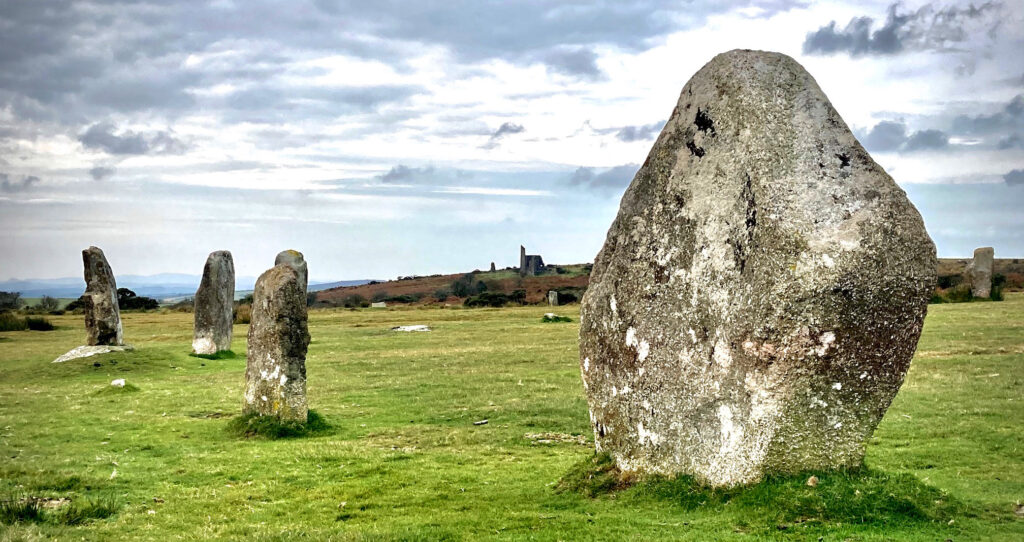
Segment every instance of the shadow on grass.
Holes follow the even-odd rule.
[[[231,350],[223,350],[217,352],[213,354],[204,354],[190,353],[189,356],[192,357],[209,360],[218,360],[235,359],[239,357],[238,355]]]
[[[330,433],[333,428],[320,414],[313,410],[308,410],[306,423],[294,421],[283,421],[274,416],[262,416],[255,414],[246,415],[235,418],[228,422],[226,429],[230,435],[241,438],[283,439],[318,436]]]
[[[814,525],[861,524],[883,526],[934,524],[944,525],[955,517],[976,516],[976,512],[944,491],[926,484],[909,474],[891,474],[866,468],[847,470],[805,472],[796,475],[772,476],[757,484],[730,488],[710,488],[685,475],[672,478],[653,476],[640,479],[620,471],[608,454],[597,454],[574,466],[559,482],[555,490],[560,493],[575,492],[594,498],[620,491],[619,500],[654,500],[672,503],[686,510],[727,511],[742,516],[741,524],[757,529],[783,529],[794,523],[810,527]],[[811,476],[817,476],[817,485],[813,487],[807,484]]]
[[[74,526],[83,524],[91,520],[108,518],[115,514],[119,507],[113,497],[104,497],[62,503],[58,500],[44,499],[33,497],[8,496],[0,497],[0,524],[12,525],[19,523],[30,523]],[[48,506],[53,502],[58,506]]]

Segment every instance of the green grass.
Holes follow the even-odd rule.
[[[558,308],[575,322],[557,326],[540,322],[548,307],[476,309],[317,310],[310,312],[309,403],[331,426],[330,431],[292,439],[238,438],[227,428],[241,418],[246,327],[236,325],[232,350],[240,355],[214,363],[190,355],[192,314],[125,313],[125,340],[138,348],[59,364],[49,362],[84,340],[81,315],[49,316],[58,329],[47,333],[2,332],[0,340],[0,494],[89,502],[111,496],[119,505],[111,516],[71,526],[49,521],[0,525],[0,540],[53,538],[95,540],[239,539],[432,540],[437,539],[640,540],[1024,540],[1024,521],[1014,514],[1014,505],[1024,499],[1024,407],[1024,294],[1007,294],[1005,302],[932,305],[908,379],[868,445],[865,470],[820,473],[817,488],[805,486],[807,475],[769,480],[749,488],[714,492],[685,479],[623,479],[594,453],[577,359],[578,306]],[[126,378],[138,391],[101,392],[115,378]],[[431,333],[393,333],[390,326],[429,324]]]
[[[227,433],[233,436],[244,438],[255,438],[278,439],[306,437],[330,433],[331,427],[327,421],[314,410],[308,410],[306,422],[283,421],[276,417],[251,414],[233,418],[227,425]]]
[[[189,356],[208,360],[217,360],[236,359],[238,356],[234,351],[230,350],[223,350],[217,352],[213,354],[204,354],[190,353]]]

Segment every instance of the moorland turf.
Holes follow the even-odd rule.
[[[541,323],[547,307],[494,309],[316,310],[310,312],[309,404],[318,414],[318,429],[284,438],[245,438],[259,432],[241,418],[246,326],[235,327],[234,357],[207,359],[190,356],[192,314],[124,313],[125,339],[138,349],[55,364],[49,362],[85,339],[80,315],[47,317],[59,328],[51,332],[13,331],[0,334],[0,541],[43,538],[168,540],[213,538],[377,540],[420,539],[493,539],[872,540],[1024,540],[1024,520],[1014,512],[1024,495],[1024,294],[1007,294],[1005,302],[931,305],[920,345],[905,384],[867,448],[866,469],[817,473],[818,487],[805,485],[810,473],[770,479],[752,488],[710,491],[685,478],[639,480],[616,472],[604,457],[594,455],[577,359],[578,308],[558,307],[572,323]],[[427,323],[431,333],[394,333],[390,326]],[[68,512],[45,508],[46,499],[70,498]],[[126,378],[128,387],[108,392],[115,378]]]

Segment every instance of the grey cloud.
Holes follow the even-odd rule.
[[[888,9],[888,15],[881,27],[874,30],[875,20],[871,17],[854,17],[841,29],[834,20],[806,36],[803,46],[803,53],[823,55],[845,53],[852,56],[875,55],[890,55],[908,51],[954,51],[974,35],[978,34],[990,36],[996,32],[1002,22],[1000,15],[1002,4],[998,2],[987,2],[976,7],[972,4],[968,8],[950,7],[938,9],[930,3],[909,13],[900,13],[898,3],[891,4]]]
[[[40,181],[39,177],[33,176],[24,176],[19,180],[12,180],[9,175],[0,173],[0,191],[5,192],[17,192],[29,189],[34,184]]]
[[[881,121],[872,128],[862,139],[863,144],[868,150],[879,151],[897,151],[906,139],[906,126],[902,122],[890,121]]]
[[[400,164],[393,167],[387,172],[377,177],[384,183],[405,184],[420,182],[430,179],[434,175],[436,171],[433,166],[417,167],[411,167]]]
[[[949,142],[949,136],[942,131],[931,129],[914,132],[907,140],[903,149],[909,152],[921,150],[933,150],[947,147]]]
[[[1003,176],[1005,183],[1010,186],[1024,186],[1024,169],[1016,169],[1009,172]]]
[[[1020,134],[1014,133],[998,142],[997,148],[1001,150],[1016,149],[1024,149],[1024,138]]]
[[[499,140],[509,135],[522,133],[526,130],[522,125],[511,122],[505,122],[491,135],[487,143],[480,147],[486,149],[492,149],[498,146]]]
[[[1008,131],[1024,131],[1024,95],[1018,94],[1007,103],[1001,110],[991,114],[969,115],[960,115],[953,119],[952,125],[954,133],[969,135],[986,135],[1004,133]]]
[[[653,139],[660,131],[664,125],[663,121],[650,124],[637,126],[626,126],[621,128],[616,132],[616,136],[619,140],[624,142],[645,141]]]
[[[900,121],[881,121],[860,138],[865,148],[871,151],[886,152],[910,152],[943,149],[949,145],[949,136],[945,132],[934,129],[928,129],[909,133],[904,122]]]
[[[183,154],[187,148],[186,144],[164,131],[148,135],[128,130],[116,134],[117,128],[112,122],[101,122],[91,125],[78,139],[86,149],[100,150],[115,155],[173,154]]]
[[[596,62],[598,56],[591,49],[583,47],[574,48],[556,47],[542,54],[540,58],[552,71],[563,74],[592,80],[600,78],[603,74]]]
[[[93,180],[98,181],[104,180],[110,177],[116,172],[116,168],[113,167],[101,166],[98,165],[90,169],[89,173]]]
[[[598,173],[595,168],[587,167],[578,167],[568,179],[570,185],[583,187],[594,190],[621,190],[628,186],[639,168],[639,164],[625,164],[607,169]]]

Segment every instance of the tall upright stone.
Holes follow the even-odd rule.
[[[233,310],[235,286],[235,275],[232,254],[228,251],[216,251],[209,254],[205,265],[202,278],[194,300],[194,328],[193,351],[197,354],[214,354],[231,348],[233,325]]]
[[[674,111],[622,199],[619,212],[596,259],[581,309],[580,362],[597,449],[610,453],[622,470],[669,474],[686,473],[716,487],[756,482],[766,474],[861,465],[866,443],[900,387],[917,344],[936,272],[935,250],[921,218],[905,194],[861,146],[810,75],[795,60],[778,53],[736,50],[716,56],[684,86]]]
[[[87,345],[106,345],[119,346],[123,345],[123,334],[117,297],[117,288],[115,278],[102,250],[94,246],[82,251],[86,289],[83,296],[87,339]]]
[[[265,416],[275,416],[283,420],[306,422],[307,414],[305,359],[310,338],[308,331],[306,302],[300,276],[291,265],[279,264],[265,272],[258,279],[254,288],[251,320],[248,335],[248,358],[245,376],[246,380],[243,413]]]
[[[302,253],[295,250],[290,249],[280,252],[275,259],[275,265],[284,264],[291,266],[299,275],[301,288],[304,295],[307,291],[308,275],[308,269]]]
[[[967,278],[970,282],[972,295],[977,298],[989,298],[991,295],[992,279],[994,258],[994,249],[991,247],[982,247],[976,249],[972,260],[967,267]]]
[[[559,296],[557,290],[549,290],[547,296],[549,306],[559,306]]]

